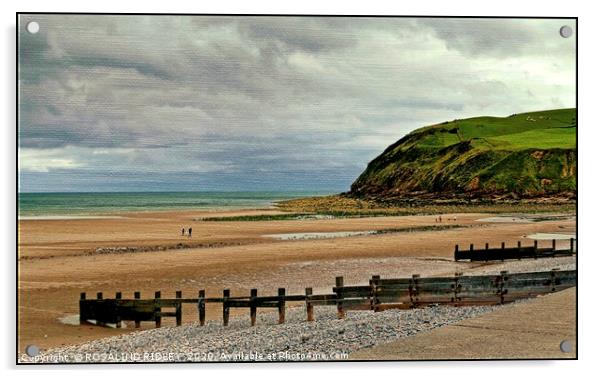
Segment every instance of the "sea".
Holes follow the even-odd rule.
[[[327,195],[333,193],[321,192],[268,192],[264,192],[114,192],[92,193],[18,193],[18,211],[19,219],[63,219],[73,217],[94,217],[106,215],[113,216],[128,212],[142,212],[176,210],[215,210],[269,208],[274,206],[277,201],[305,197]]]

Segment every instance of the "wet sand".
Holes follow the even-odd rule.
[[[182,290],[185,298],[196,296],[199,289],[205,289],[210,296],[220,295],[223,288],[230,288],[233,295],[247,295],[250,288],[258,288],[260,294],[275,293],[278,287],[285,287],[288,293],[302,293],[305,287],[313,287],[315,292],[330,292],[336,275],[344,275],[346,284],[365,283],[374,273],[385,277],[408,276],[416,272],[426,276],[479,269],[488,264],[453,262],[454,245],[474,243],[477,248],[487,242],[493,245],[505,242],[509,246],[521,240],[525,246],[531,242],[525,235],[537,233],[575,233],[575,219],[566,219],[527,223],[486,223],[477,221],[493,214],[445,214],[443,223],[436,223],[434,216],[425,216],[237,222],[207,222],[196,220],[205,217],[263,214],[278,214],[278,210],[251,210],[246,211],[214,212],[193,211],[119,214],[120,218],[38,220],[19,220],[19,267],[19,351],[30,343],[46,348],[72,344],[133,331],[133,327],[118,329],[63,324],[58,319],[77,314],[79,293],[86,291],[90,297],[101,291],[109,298],[120,290],[125,298],[132,297],[134,291],[141,291],[143,298],[151,298],[155,291],[161,290],[164,297],[171,297],[176,290]],[[350,232],[420,226],[450,225],[463,225],[467,227],[433,231],[390,233],[310,240],[277,240],[263,235],[325,232],[330,233]],[[184,305],[184,322],[194,322],[198,316],[194,305]],[[100,248],[107,249],[124,247],[140,248],[139,251],[116,253],[93,253]],[[207,307],[209,319],[221,317],[221,308],[216,305]],[[193,227],[192,239],[180,234],[182,228]],[[190,248],[159,250],[146,250],[141,247],[176,248],[179,244]],[[171,325],[175,319],[167,318],[162,323]],[[154,327],[153,323],[143,323],[143,329]],[[540,246],[546,246],[547,241],[540,241]],[[558,241],[559,248],[567,241]]]

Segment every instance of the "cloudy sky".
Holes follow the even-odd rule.
[[[574,24],[572,20],[357,18],[123,16],[99,16],[21,15],[19,30],[19,93],[20,191],[241,190],[298,190],[345,191],[370,160],[403,135],[418,127],[458,118],[485,115],[504,116],[520,112],[575,106],[575,38],[560,38],[559,27]],[[38,34],[28,34],[25,24],[34,19],[41,25]]]

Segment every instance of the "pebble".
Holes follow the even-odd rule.
[[[250,327],[248,317],[232,318],[227,328],[217,321],[210,321],[203,327],[196,324],[189,324],[178,327],[170,326],[91,341],[80,345],[50,349],[42,352],[37,357],[19,356],[20,361],[48,363],[75,362],[176,362],[190,361],[199,362],[224,361],[308,361],[341,360],[348,358],[350,353],[360,349],[392,341],[493,311],[502,307],[496,306],[453,307],[447,306],[435,306],[418,309],[404,310],[389,310],[381,312],[361,311],[348,311],[345,319],[338,319],[334,307],[315,307],[315,322],[307,322],[305,309],[301,307],[287,309],[287,318],[284,324],[277,324],[277,313],[258,314],[256,327]]]

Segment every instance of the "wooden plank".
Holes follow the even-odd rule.
[[[224,302],[224,298],[216,298],[206,297],[205,299],[205,303],[222,303]]]
[[[554,271],[554,275],[556,278],[565,279],[576,281],[577,275],[577,274],[576,270],[566,270],[562,271],[558,270],[560,271]]]
[[[521,288],[535,288],[540,287],[549,288],[553,285],[553,281],[551,277],[535,279],[525,279],[521,280],[511,279],[505,282],[504,286],[508,288],[520,289]]]
[[[229,300],[227,301],[228,307],[240,308],[251,307],[251,301],[249,300]]]
[[[371,280],[371,284],[378,286],[400,285],[408,285],[412,284],[412,279],[410,278],[397,278],[393,279],[383,279]]]
[[[491,295],[463,295],[456,298],[457,303],[458,302],[488,302],[499,303],[499,297],[496,293]]]
[[[499,305],[499,297],[491,297],[493,298],[478,300],[465,300],[455,301],[448,304],[448,305],[457,307],[466,306],[484,306]]]
[[[175,311],[173,312],[166,312],[160,311],[162,312],[158,312],[157,315],[159,317],[177,317],[177,313]]]
[[[423,284],[432,285],[450,285],[454,283],[456,278],[452,277],[420,277],[419,279],[419,283]]]
[[[361,297],[367,297],[371,295],[372,291],[372,286],[347,286],[345,287],[339,287],[341,288],[334,287],[333,290],[336,293],[340,293],[342,297],[346,298]]]
[[[399,303],[411,303],[412,301],[410,296],[408,295],[398,295],[396,296],[390,295],[386,296],[377,296],[374,302],[376,306],[376,304]]]
[[[552,277],[550,271],[545,271],[543,272],[526,272],[509,274],[508,276],[509,280],[515,280],[534,279],[548,278]],[[556,273],[561,273],[561,271],[557,271]]]
[[[375,289],[375,294],[379,296],[384,295],[400,295],[404,294],[409,295],[410,291],[411,291],[412,287],[404,288],[394,288],[378,286]]]
[[[122,299],[120,300],[116,300],[116,304],[121,308],[132,308],[140,306],[154,306],[162,302],[152,299],[147,299],[143,300],[141,299],[137,300],[133,299]],[[174,307],[172,306],[163,306],[161,303],[162,307]]]
[[[318,301],[323,301],[332,300],[337,298],[337,295],[335,294],[318,294],[314,295],[311,295],[309,299],[311,302]]]
[[[142,321],[156,321],[155,315],[156,309],[154,305],[141,305],[139,306],[117,306],[118,311],[120,316],[122,320],[134,320],[138,324]]]
[[[272,301],[274,302],[257,302],[256,305],[259,308],[277,308],[280,306],[280,302],[276,301]]]
[[[404,290],[410,290],[410,288],[414,285],[412,284],[384,284],[382,285],[378,284],[380,285],[375,285],[376,291],[383,290],[395,290],[399,291]]]
[[[551,287],[527,287],[529,288],[524,288],[518,289],[508,288],[507,291],[508,289],[506,296],[512,295],[514,296],[518,296],[525,295],[523,296],[541,295],[549,293],[553,292],[552,291]]]
[[[424,302],[435,303],[440,302],[442,303],[447,302],[451,302],[455,299],[453,293],[448,295],[434,295],[427,293],[421,293],[420,295],[416,296],[413,300],[413,302]]]
[[[413,289],[414,291],[423,292],[435,293],[444,294],[449,294],[454,292],[456,288],[454,283],[451,285],[443,284],[425,285],[419,282]]]
[[[337,299],[331,299],[329,300],[313,300],[311,301],[312,305],[317,306],[328,306],[337,305],[338,301]]]

